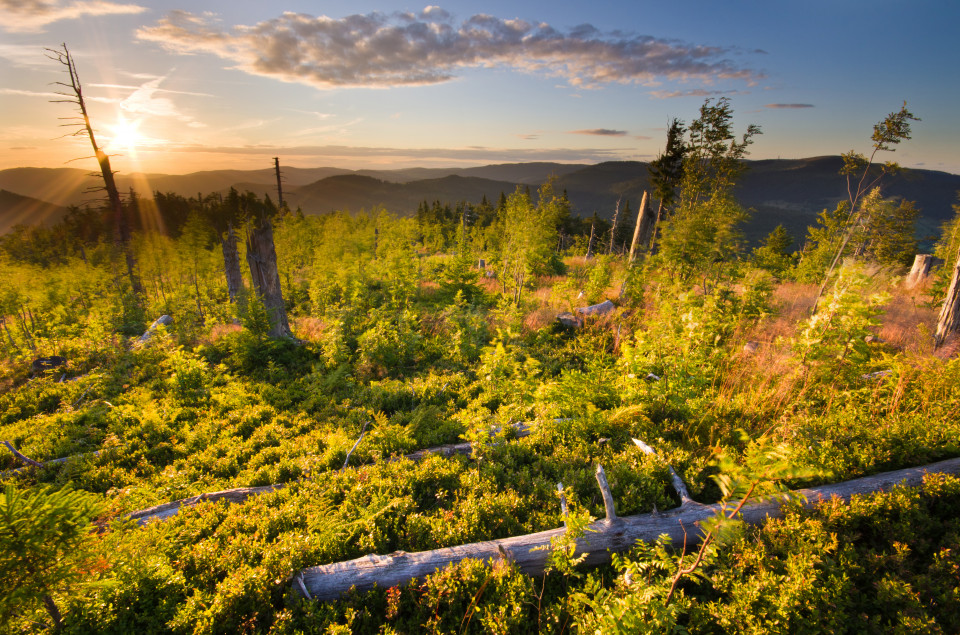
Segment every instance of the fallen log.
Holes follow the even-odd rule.
[[[294,577],[293,588],[308,598],[327,601],[336,599],[352,588],[363,591],[376,587],[385,588],[407,584],[468,558],[490,561],[509,559],[516,563],[521,571],[529,575],[542,575],[548,558],[551,541],[563,535],[566,529],[560,528],[532,534],[413,553],[400,551],[387,555],[370,555],[352,560],[307,568]],[[700,537],[692,527],[716,514],[721,508],[721,504],[705,505],[690,501],[664,514],[648,514],[618,518],[612,523],[602,519],[589,525],[584,536],[576,539],[576,554],[586,554],[587,565],[598,565],[609,561],[611,552],[628,550],[639,540],[650,542],[663,535],[669,536],[674,544],[689,547],[699,543]],[[848,502],[853,495],[886,491],[897,485],[918,486],[927,473],[960,474],[960,457],[924,466],[883,473],[850,481],[792,492],[791,497],[805,497],[804,507],[811,508],[818,503],[836,497]],[[781,504],[776,501],[760,501],[743,507],[740,518],[748,524],[758,524],[767,519],[782,516]]]
[[[159,327],[163,326],[165,327],[171,325],[173,322],[173,318],[168,315],[162,315],[155,320],[141,336],[136,340],[140,343],[144,343],[150,340],[151,337],[155,334]]]
[[[222,500],[234,503],[240,503],[251,497],[276,491],[286,486],[286,482],[258,487],[243,487],[201,494],[128,513],[126,517],[137,521],[142,527],[152,520],[166,520],[176,515],[180,509],[194,506],[201,502],[208,501],[214,502]],[[423,460],[432,455],[437,455],[445,458],[459,454],[471,454],[474,445],[469,442],[427,448],[410,454],[389,459],[389,461],[408,460],[416,462]],[[528,436],[534,428],[532,424],[519,423],[508,426],[514,429],[516,438]],[[497,428],[490,432],[494,437],[501,429]],[[359,438],[351,452],[355,449],[360,440]],[[346,462],[343,469],[347,469]]]
[[[611,313],[616,310],[616,306],[611,300],[605,300],[603,303],[577,308],[576,313],[583,315],[592,315],[603,316]]]
[[[43,468],[64,463],[85,457],[91,456],[96,457],[105,450],[101,450],[68,456],[41,462],[36,461],[27,457],[15,449],[9,441],[1,442],[13,453],[14,457],[24,463],[25,467],[12,469],[0,472],[0,476],[4,476],[10,474],[15,474],[31,468]]]
[[[3,441],[3,443],[18,460],[28,466],[41,468],[43,467],[43,463],[34,460],[24,455],[16,449],[10,441]]]
[[[177,514],[181,508],[193,506],[204,501],[216,502],[222,500],[235,503],[243,502],[250,497],[275,491],[282,488],[287,484],[274,484],[265,486],[238,488],[200,494],[195,496],[155,506],[126,514],[126,517],[135,520],[142,526],[154,519],[165,520]]]

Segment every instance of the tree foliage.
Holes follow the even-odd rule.
[[[62,616],[54,597],[89,577],[90,569],[95,566],[94,538],[91,534],[90,520],[102,511],[102,505],[90,494],[69,489],[22,491],[12,485],[7,485],[0,500],[0,573],[6,586],[0,602],[0,624],[8,624],[16,616],[29,616],[40,603],[48,613],[54,628],[60,629]]]
[[[746,219],[746,212],[734,198],[734,186],[746,168],[743,160],[755,135],[760,134],[760,128],[751,124],[738,141],[733,131],[733,111],[728,98],[722,98],[714,102],[708,98],[701,108],[699,117],[690,124],[679,194],[675,210],[664,227],[661,245],[661,259],[684,279],[698,274],[704,278],[716,277],[724,267],[739,252],[739,235],[736,226]]]

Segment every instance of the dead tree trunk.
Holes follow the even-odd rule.
[[[638,246],[643,244],[650,239],[649,235],[653,224],[653,220],[652,215],[648,209],[648,194],[645,190],[644,192],[638,213],[635,229],[631,245],[628,262],[632,263]]]
[[[564,534],[564,527],[532,534],[414,553],[398,551],[388,555],[370,555],[353,560],[303,569],[295,579],[294,588],[308,597],[318,600],[334,600],[352,588],[365,592],[375,586],[386,588],[406,584],[468,558],[484,561],[510,560],[516,563],[521,571],[529,575],[542,575],[550,553],[551,540]],[[611,552],[629,550],[639,539],[650,543],[665,533],[678,546],[699,544],[700,536],[693,528],[696,524],[714,516],[721,508],[720,504],[704,505],[692,501],[664,514],[647,514],[593,522],[576,542],[576,554],[586,554],[587,565],[598,565],[609,561]],[[960,457],[922,467],[901,470],[795,492],[806,499],[805,508],[836,497],[848,502],[852,496],[888,490],[897,485],[918,486],[927,473],[960,474]],[[743,506],[740,518],[748,524],[760,524],[768,518],[780,518],[783,514],[779,501],[765,501]],[[729,503],[731,509],[737,503]]]
[[[230,302],[236,302],[238,296],[243,288],[243,281],[240,266],[237,237],[232,223],[228,223],[226,233],[220,237],[224,263],[224,269]]]
[[[935,349],[939,348],[944,342],[949,334],[960,330],[960,251],[958,251],[957,259],[955,263],[952,278],[938,320],[934,341]]]
[[[593,220],[591,224],[591,231],[590,236],[588,242],[587,249],[584,261],[585,262],[591,258],[594,241],[596,218],[595,214]]]
[[[271,222],[267,217],[258,221],[253,221],[248,229],[246,243],[248,263],[254,287],[266,309],[270,320],[269,336],[274,337],[292,337],[286,313],[278,269]]]
[[[282,180],[279,161],[279,157],[274,157],[275,167],[275,172],[277,185],[278,201],[278,207],[282,209],[284,205],[283,191],[282,188]]]
[[[619,218],[620,210],[620,204],[622,199],[622,195],[618,200],[615,207],[615,212],[613,216],[610,239],[608,249],[608,255],[613,254],[614,245]]]
[[[117,252],[123,255],[132,289],[138,298],[142,298],[144,290],[136,270],[136,263],[130,243],[130,232],[129,223],[116,184],[108,155],[98,146],[82,93],[82,88],[74,61],[64,43],[61,50],[47,49],[50,58],[66,66],[70,83],[57,82],[57,84],[68,89],[70,93],[62,93],[67,99],[54,101],[72,103],[78,106],[80,117],[64,118],[76,121],[62,125],[79,127],[72,135],[87,136],[91,144],[100,169],[114,221],[114,241]]]

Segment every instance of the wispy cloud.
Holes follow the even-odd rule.
[[[39,67],[48,68],[51,61],[44,56],[44,48],[40,46],[26,46],[10,44],[0,44],[0,58],[1,58],[17,66],[26,67]],[[0,9],[0,19],[4,18]]]
[[[124,90],[139,90],[143,88],[144,84],[137,85],[111,84],[92,83],[85,85],[94,88],[112,88]],[[213,97],[208,93],[203,93],[184,91],[180,91],[158,88],[154,88],[155,92],[160,93],[177,94],[182,95],[206,97]],[[143,79],[163,81],[166,77],[161,77],[151,76]]]
[[[33,91],[7,88],[0,88],[0,94],[15,96],[40,97],[50,99],[62,99],[67,98],[62,94],[51,91],[47,92]]]
[[[627,131],[601,128],[599,129],[590,129],[570,131],[570,134],[604,136],[627,136]]]
[[[139,29],[136,36],[182,54],[206,53],[218,56],[246,73],[324,88],[406,86],[436,84],[452,80],[465,69],[495,67],[559,77],[574,87],[593,88],[612,83],[645,84],[663,79],[713,81],[722,78],[754,83],[763,73],[731,63],[730,55],[741,51],[730,47],[712,47],[619,32],[606,33],[586,24],[563,33],[547,24],[477,14],[459,23],[439,7],[429,7],[419,14],[407,13],[353,15],[338,19],[286,12],[276,18],[251,25],[221,27],[215,17],[175,10],[152,26]]]
[[[787,103],[773,103],[771,104],[767,104],[763,107],[770,109],[799,109],[812,108],[816,107],[812,104],[798,103],[785,104]]]
[[[719,90],[697,89],[689,90],[665,91],[653,91],[649,94],[657,99],[666,99],[686,97],[708,97],[726,95],[732,95],[745,94],[745,91],[733,90]]]
[[[172,99],[161,94],[178,92],[160,89],[160,85],[167,77],[156,77],[136,87],[131,94],[119,102],[121,110],[134,116],[159,117],[171,118],[185,123],[191,127],[202,127],[203,125],[195,120],[192,116],[182,112]]]
[[[146,7],[133,4],[121,4],[104,0],[76,0],[65,2],[58,0],[0,0],[0,29],[9,32],[42,32],[47,25],[64,20],[76,19],[85,16],[95,16],[125,14],[137,14],[147,11]]]

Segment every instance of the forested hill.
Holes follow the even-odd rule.
[[[285,197],[292,208],[301,207],[306,214],[322,214],[330,211],[370,209],[379,205],[396,214],[413,214],[421,201],[478,202],[484,195],[491,201],[519,186],[536,185],[557,174],[559,188],[566,190],[575,213],[583,216],[598,215],[609,220],[618,200],[629,201],[635,210],[645,189],[650,189],[646,162],[607,162],[594,165],[547,163],[502,164],[471,168],[426,168],[350,171],[337,168],[283,168]],[[819,157],[803,159],[749,161],[750,167],[737,191],[741,204],[756,210],[746,228],[747,238],[756,239],[782,223],[798,241],[819,212],[846,197],[846,181],[839,173],[841,157]],[[222,170],[179,175],[119,175],[122,190],[173,192],[185,196],[227,190],[232,186],[257,193],[275,195],[275,178],[272,168],[252,171]],[[960,189],[960,175],[921,169],[905,171],[885,181],[884,196],[899,196],[916,202],[921,214],[918,225],[919,236],[933,235],[942,222],[952,216],[952,206]],[[86,171],[68,168],[55,169],[21,168],[0,171],[0,188],[59,206],[89,203],[97,196],[84,191],[98,184]],[[19,222],[42,222],[39,215],[25,220],[21,213],[15,217],[7,205],[0,204],[0,230]]]
[[[7,233],[18,224],[25,224],[34,225],[40,223],[51,224],[61,220],[67,211],[65,208],[40,200],[0,189],[0,235]]]

